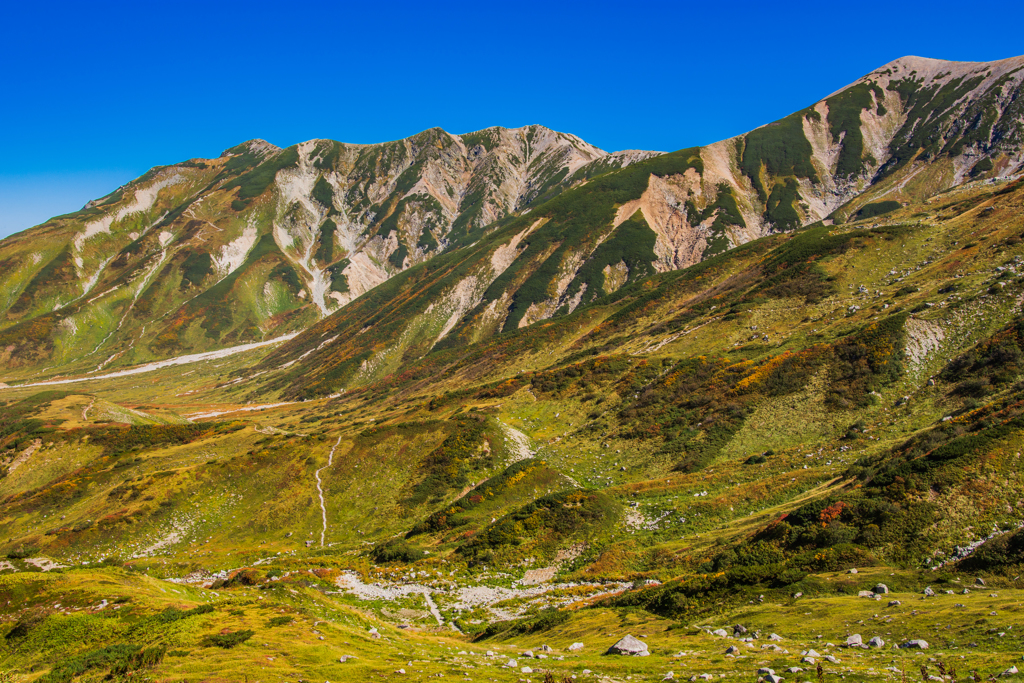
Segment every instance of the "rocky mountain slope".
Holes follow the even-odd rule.
[[[877,216],[964,183],[1013,176],[1024,170],[1024,117],[1019,96],[1024,75],[1024,57],[979,65],[905,57],[872,73],[851,86],[787,118],[731,140],[660,156],[591,179],[532,209],[528,214],[499,221],[485,239],[407,272],[283,346],[260,370],[288,367],[291,396],[334,392],[380,378],[434,348],[454,348],[563,314],[610,295],[625,283],[686,267],[759,237],[804,226]]]
[[[96,368],[278,336],[304,328],[396,274],[479,232],[487,224],[523,209],[542,194],[555,192],[568,176],[622,167],[654,153],[630,152],[610,155],[572,136],[535,126],[514,130],[495,128],[457,137],[435,128],[404,140],[376,145],[352,145],[318,139],[282,150],[258,139],[227,150],[222,156],[158,168],[79,211],[14,236],[0,243],[0,268],[3,272],[1,346],[7,367],[43,362],[81,369]]]
[[[605,153],[578,139],[537,126],[513,130],[495,128],[456,137],[435,128],[405,140],[366,147],[314,140],[282,150],[257,140],[235,147],[216,160],[196,160],[157,169],[75,214],[63,217],[0,242],[0,262],[4,275],[0,350],[6,366],[36,372],[43,366],[79,372],[277,337],[319,324],[277,356],[278,367],[303,358],[309,367],[331,367],[331,380],[319,388],[333,391],[374,376],[436,346],[456,346],[569,313],[649,274],[681,269],[758,237],[811,224],[874,216],[963,183],[1015,175],[1024,164],[1023,57],[988,63],[961,63],[906,57],[885,66],[812,106],[735,139],[664,155],[648,152]],[[402,323],[377,330],[387,358],[367,351],[354,336],[374,315],[391,315]]]

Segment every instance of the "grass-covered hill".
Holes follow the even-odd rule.
[[[81,218],[61,218],[0,244],[21,265],[35,236],[69,246],[64,260],[39,258],[27,302],[0,332],[6,384],[0,385],[0,678],[30,681],[429,680],[557,681],[768,680],[769,668],[788,681],[1013,679],[1024,648],[1024,469],[1024,181],[1017,172],[1019,60],[965,65],[908,58],[889,65],[804,112],[726,143],[661,155],[589,153],[582,142],[537,128],[454,137],[432,130],[403,143],[359,148],[315,141],[284,150],[253,142],[214,159],[158,171],[92,208],[112,221],[83,237]],[[391,216],[413,216],[412,198],[442,188],[440,170],[479,150],[475,169],[514,168],[542,137],[559,160],[545,187],[504,176],[472,221],[449,214],[434,251],[407,258],[361,295],[321,309],[316,276],[299,254],[318,254],[281,207],[320,207],[316,225],[370,225],[364,246],[346,253],[346,273],[385,231]],[[139,234],[110,258],[84,296],[74,284],[91,245],[125,238],[118,227],[139,220]],[[412,186],[380,170],[411,144],[425,156]],[[287,316],[243,293],[279,286],[292,293]],[[376,197],[360,218],[338,189],[343,176]],[[604,654],[626,634],[648,647],[645,658]],[[235,353],[184,354],[286,335],[289,339]],[[323,179],[334,187],[331,204],[308,198]],[[87,333],[86,312],[101,310],[108,325]],[[834,119],[838,132],[825,147],[814,131]],[[744,149],[784,155],[752,164]],[[798,129],[811,148],[830,151],[801,158]],[[173,355],[171,362],[127,368],[128,363]],[[132,208],[153,196],[149,217]],[[798,220],[778,221],[787,205]]]
[[[762,667],[857,680],[923,675],[999,675],[1021,656],[1022,482],[1024,188],[1020,181],[972,182],[879,217],[767,236],[683,270],[653,274],[562,317],[430,352],[334,395],[295,402],[292,376],[263,351],[73,384],[3,388],[0,499],[5,601],[0,662],[30,680],[87,680],[132,671],[166,681],[267,676],[357,681],[382,676],[557,680],[590,671],[613,680],[662,680],[668,673],[749,679]],[[624,635],[647,636],[648,658],[605,656],[603,651]],[[883,648],[839,648],[853,634],[885,640]],[[928,651],[890,648],[915,639],[928,641]]]

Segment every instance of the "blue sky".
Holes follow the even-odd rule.
[[[977,6],[942,1],[830,3],[700,2],[347,3],[251,2],[102,3],[11,3],[4,9],[0,40],[0,238],[76,208],[155,166],[194,157],[210,157],[243,140],[260,137],[283,147],[313,137],[365,143],[401,138],[436,125],[456,134],[495,125],[512,127],[536,123],[573,133],[608,151],[629,148],[670,150],[716,141],[772,121],[815,101],[890,60],[908,54],[967,61],[986,61],[1024,54],[1024,5],[1012,2]]]

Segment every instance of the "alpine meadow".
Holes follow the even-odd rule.
[[[80,209],[0,240],[0,681],[59,683],[106,681],[227,682],[443,680],[547,683],[691,680],[735,683],[1024,681],[1024,241],[1024,57],[977,63],[904,56],[782,120],[713,144],[674,151],[604,151],[575,135],[536,125],[453,134],[436,127],[397,141],[363,145],[316,138],[284,149],[258,138],[206,157],[159,166]]]

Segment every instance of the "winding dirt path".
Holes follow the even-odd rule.
[[[321,471],[332,466],[333,462],[333,456],[337,448],[341,441],[342,437],[340,435],[329,453],[329,460],[327,465],[316,470],[315,475],[320,506],[322,514],[322,528],[320,542],[320,546],[323,547],[325,543],[325,536],[327,528],[327,522],[326,509],[322,486],[322,481],[320,475]]]

